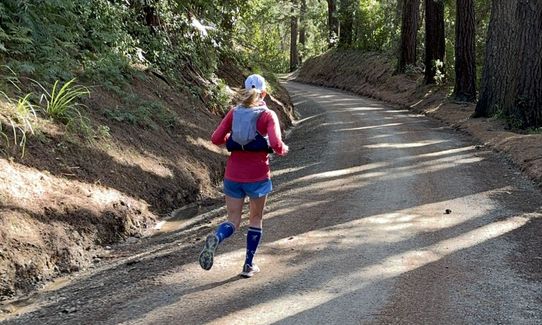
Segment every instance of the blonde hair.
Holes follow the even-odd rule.
[[[254,107],[259,106],[260,101],[263,99],[262,96],[262,91],[255,88],[250,88],[252,89],[243,89],[240,94],[240,101],[239,99],[240,104],[244,106],[245,107]]]

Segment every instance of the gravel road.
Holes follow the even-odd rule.
[[[287,139],[292,152],[285,158],[274,158],[272,164],[275,191],[270,198],[265,217],[263,240],[255,260],[263,271],[250,280],[238,277],[243,262],[246,225],[220,248],[213,269],[207,272],[200,269],[196,261],[204,236],[225,218],[221,211],[191,220],[177,220],[168,232],[127,245],[115,247],[94,267],[56,284],[38,294],[3,308],[9,310],[2,324],[385,324],[542,324],[542,256],[541,221],[542,193],[505,160],[463,134],[424,117],[371,100],[328,89],[288,82],[287,87],[301,117]]]

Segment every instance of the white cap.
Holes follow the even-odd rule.
[[[255,88],[263,92],[266,88],[266,84],[265,79],[261,76],[257,74],[251,74],[245,81],[245,89],[249,90],[250,89]]]

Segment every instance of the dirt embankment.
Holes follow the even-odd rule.
[[[353,51],[331,51],[307,61],[300,70],[295,80],[302,82],[341,89],[384,101],[422,113],[447,123],[457,129],[467,132],[489,147],[504,154],[538,184],[542,186],[542,134],[522,134],[509,131],[507,125],[502,121],[490,118],[478,118],[474,119],[470,117],[474,111],[475,104],[455,102],[448,97],[449,87],[422,86],[423,75],[419,72],[413,71],[406,75],[394,75],[394,59],[379,53],[361,53]]]
[[[36,121],[37,134],[29,138],[24,158],[17,152],[0,157],[0,301],[31,291],[44,282],[62,274],[90,267],[99,260],[108,257],[107,246],[120,241],[150,234],[157,219],[186,204],[197,201],[201,204],[213,203],[221,196],[216,186],[220,183],[227,153],[210,143],[209,137],[221,118],[210,111],[200,97],[195,96],[189,91],[173,87],[153,73],[145,73],[142,77],[136,78],[119,94],[99,86],[93,87],[84,112],[94,126],[100,126],[101,131],[91,138],[68,132],[65,127],[44,119]],[[284,127],[290,126],[294,110],[286,92],[277,85],[279,91],[267,102],[279,115]],[[229,62],[221,67],[217,75],[232,87],[240,87],[247,74]],[[123,96],[132,96],[137,99],[128,100]]]

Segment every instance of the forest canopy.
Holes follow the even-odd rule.
[[[278,73],[294,71],[308,58],[321,54],[331,48],[345,48],[378,52],[397,57],[397,73],[425,72],[425,84],[454,85],[453,96],[459,100],[474,101],[481,96],[475,116],[503,116],[516,128],[534,128],[542,126],[540,81],[541,62],[540,25],[542,4],[526,0],[514,1],[505,6],[498,1],[482,0],[279,0],[230,1],[186,0],[62,0],[42,1],[4,0],[0,5],[0,64],[17,76],[30,76],[44,82],[77,78],[101,82],[114,88],[130,77],[136,67],[152,68],[167,76],[184,84],[199,84],[199,79],[213,80],[221,58],[233,58],[243,65]],[[509,66],[494,67],[512,61],[526,68]],[[507,97],[488,101],[487,96],[494,98],[497,92]],[[518,71],[508,76],[497,71]],[[514,60],[516,53],[520,53],[520,60]],[[496,46],[486,51],[487,44]],[[496,76],[495,83],[488,83]]]

